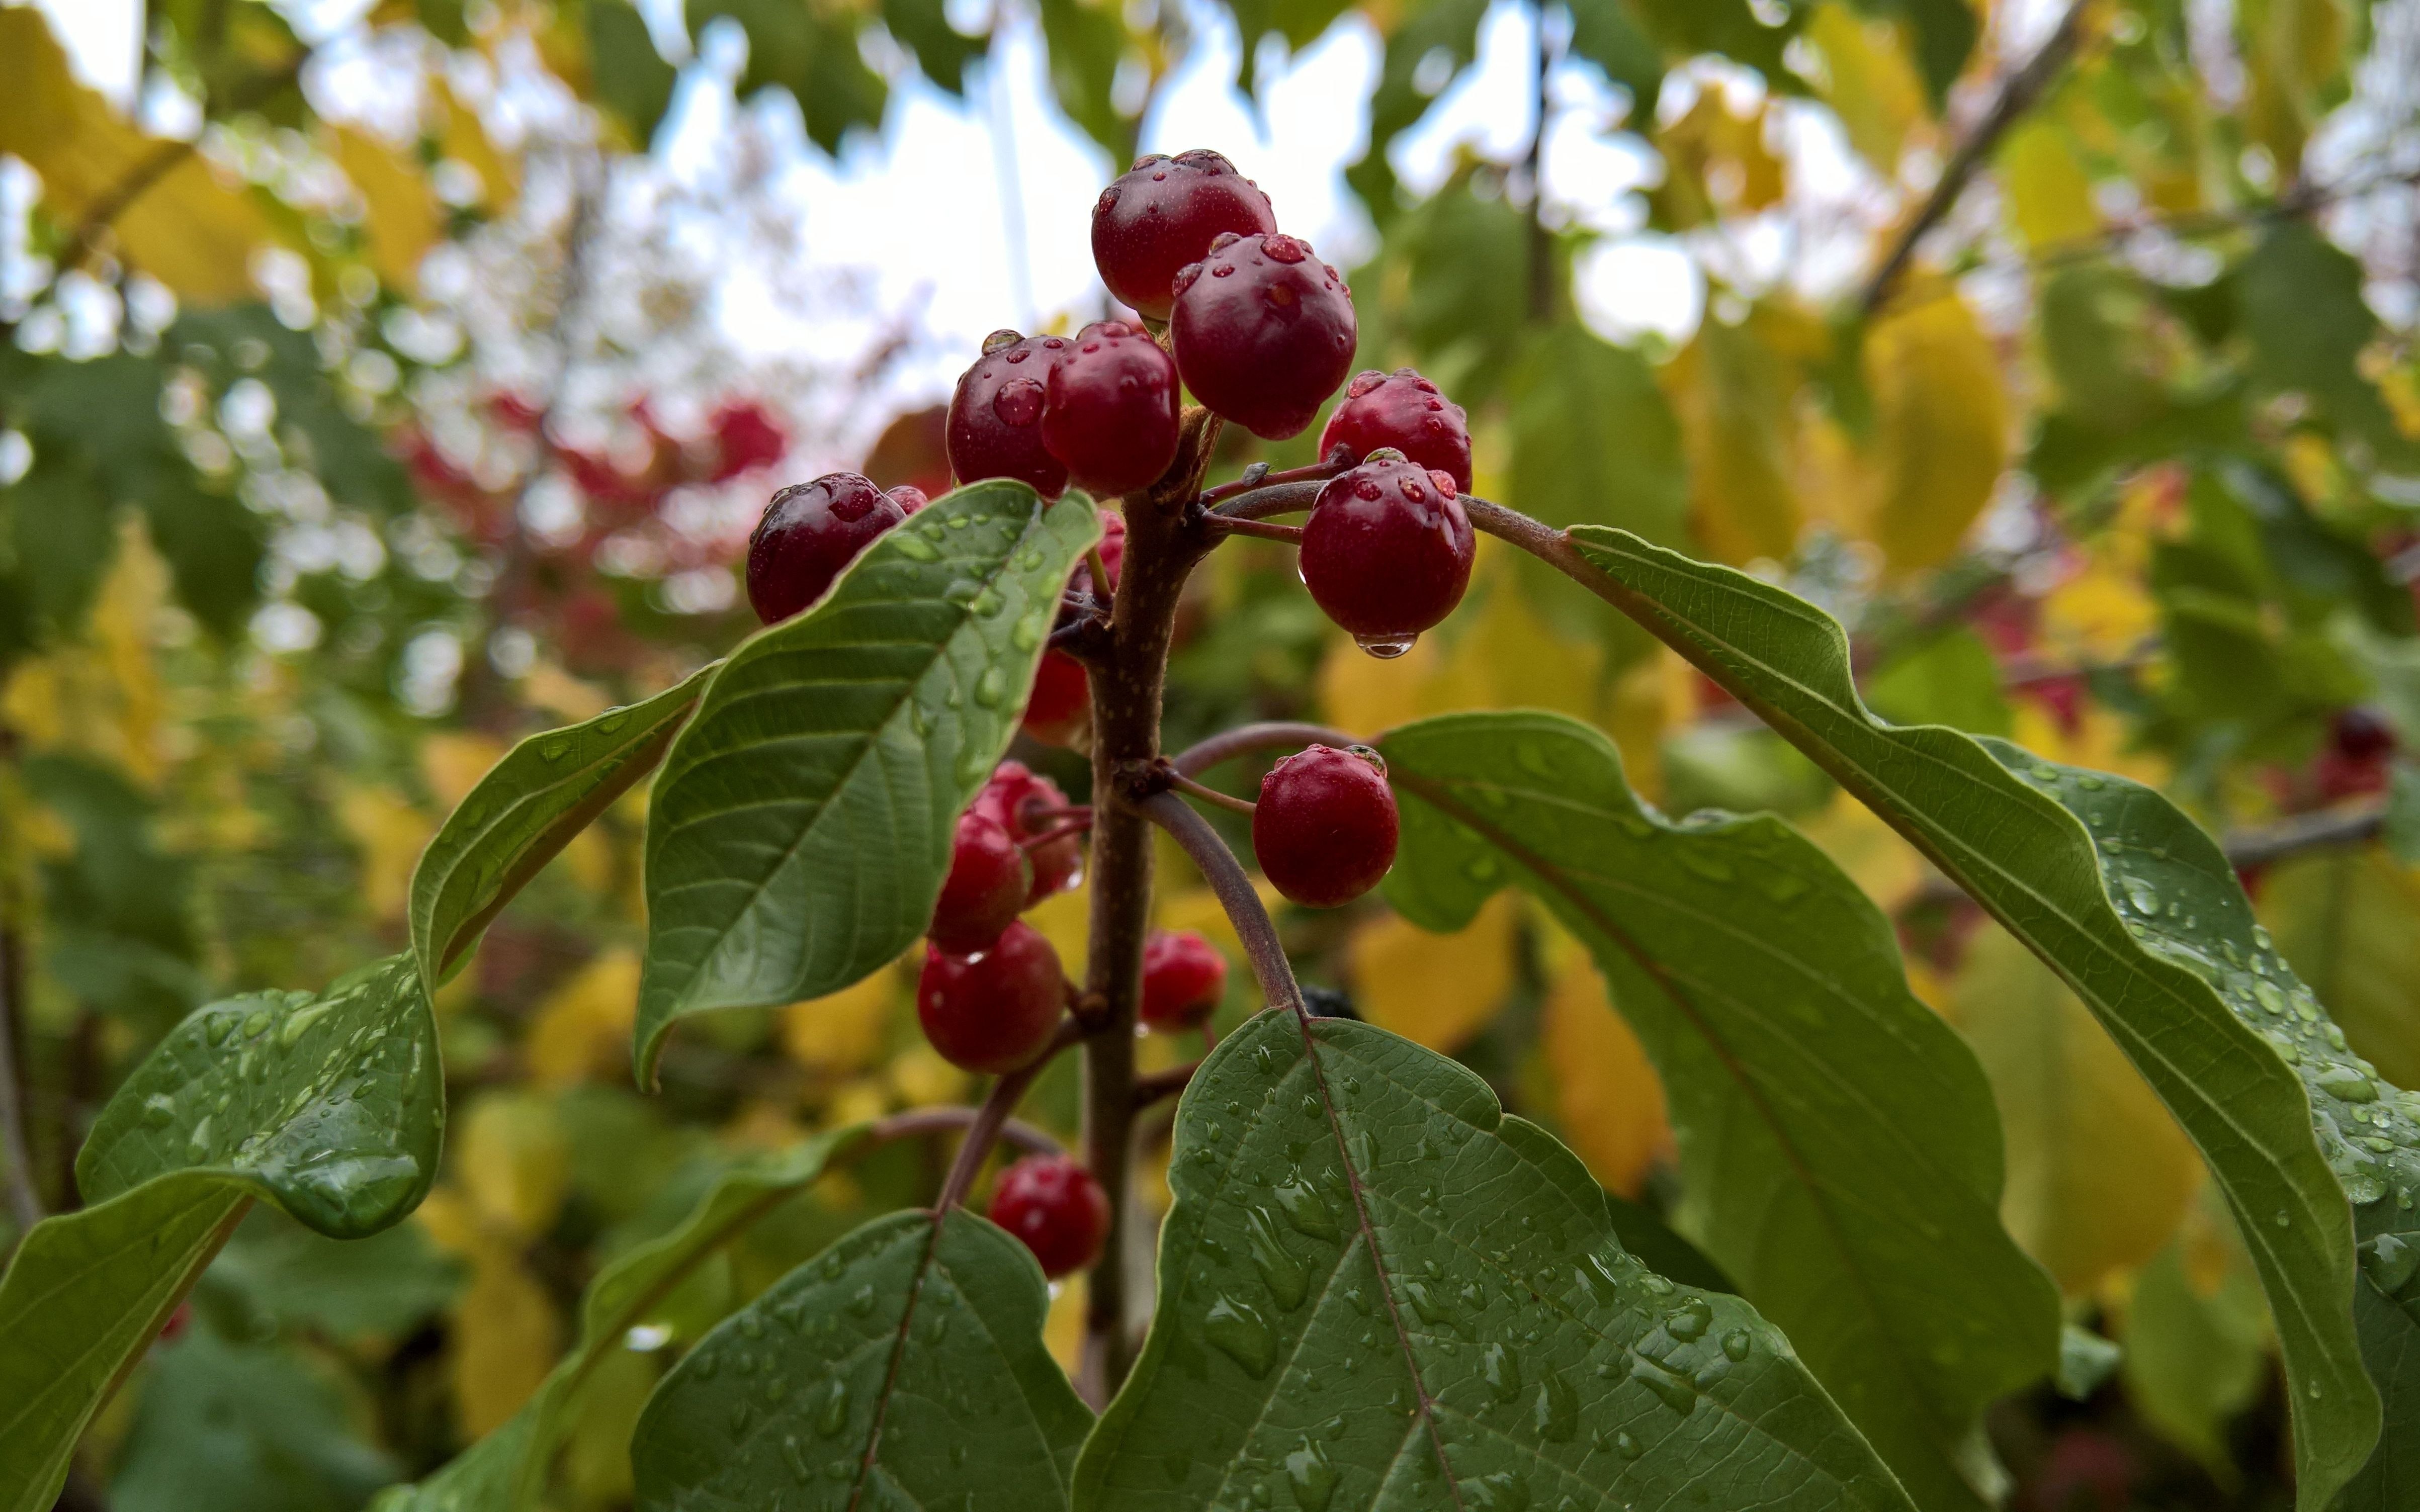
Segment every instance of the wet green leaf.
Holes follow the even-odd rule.
[[[1744,575],[1690,561],[1617,532],[1585,528],[1572,534],[1583,556],[1606,574],[1598,589],[1748,704],[1918,847],[2070,983],[2195,1141],[2234,1210],[2275,1317],[2293,1396],[2300,1506],[2323,1507],[2361,1469],[2379,1439],[2379,1398],[2362,1361],[2420,1414],[2420,1355],[2387,1335],[2411,1324],[2403,1306],[2386,1301],[2412,1282],[2412,1193],[2420,1193],[2419,1134],[2405,1094],[2374,1077],[2257,927],[2220,849],[2160,794],[2128,780],[2043,762],[2004,742],[1980,742],[1942,727],[1890,728],[1869,716],[1853,688],[1844,634],[1822,609]],[[2359,1287],[2364,1327],[2355,1330],[2354,1221],[2355,1206],[2369,1283]]]
[[[1679,1140],[1686,1196],[1681,1220],[1760,1310],[1788,1333],[1814,1374],[1926,1507],[1982,1504],[1996,1473],[1977,1434],[1984,1405],[2054,1370],[2059,1324],[2056,1290],[2001,1227],[2002,1148],[1989,1084],[1962,1041],[1908,991],[1888,920],[1828,856],[1776,817],[1701,814],[1677,825],[1641,805],[1627,786],[1617,750],[1600,732],[1557,715],[1512,713],[1450,716],[1396,729],[1381,742],[1403,812],[1403,848],[1385,889],[1397,909],[1429,929],[1456,929],[1499,887],[1531,891],[1587,946],[1658,1070]]]
[[[111,1512],[327,1512],[356,1506],[397,1473],[392,1458],[364,1438],[347,1393],[319,1367],[274,1345],[227,1343],[199,1325],[163,1350],[142,1390],[140,1404],[107,1491]]]
[[[851,1232],[710,1333],[658,1387],[630,1444],[639,1509],[694,1509],[816,1504],[895,1507],[981,1506],[1000,1512],[1056,1512],[1066,1505],[1068,1473],[1093,1420],[1041,1342],[1048,1297],[1039,1267],[1019,1241],[961,1208],[940,1223],[921,1210],[889,1214]]]
[[[1575,1157],[1534,1124],[1505,1115],[1484,1082],[1448,1059],[1365,1024],[1268,1012],[1218,1043],[1180,1103],[1170,1180],[1176,1200],[1161,1231],[1156,1314],[1136,1371],[1104,1415],[1077,1469],[1078,1512],[1290,1505],[1311,1512],[1375,1506],[1458,1506],[1479,1512],[1579,1505],[1664,1506],[1692,1496],[1715,1506],[1909,1508],[1914,1505],[1770,1323],[1739,1299],[1679,1286],[1643,1268],[1616,1240],[1602,1194]]]
[[[410,913],[414,950],[425,979],[434,986],[465,963],[485,928],[528,880],[628,789],[654,769],[714,670],[712,665],[641,703],[610,710],[578,725],[528,736],[485,775],[449,815],[424,851],[411,877]]]
[[[156,1334],[255,1197],[265,1197],[331,1237],[362,1237],[396,1222],[416,1206],[435,1176],[444,1110],[434,1023],[411,956],[397,955],[339,980],[321,994],[257,993],[204,1007],[170,1034],[105,1106],[77,1162],[78,1183],[90,1207],[46,1220],[29,1233],[0,1280],[0,1510],[42,1512],[59,1490],[76,1440],[130,1363]]]
[[[993,480],[950,493],[873,544],[819,604],[743,643],[707,683],[695,716],[674,742],[651,795],[645,856],[649,937],[634,1046],[641,1080],[649,1083],[664,1033],[676,1017],[712,1008],[777,1005],[827,995],[896,958],[923,931],[945,872],[954,818],[979,790],[1013,737],[1065,579],[1101,528],[1080,495],[1047,505],[1025,485]]]

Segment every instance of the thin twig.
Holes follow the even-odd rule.
[[[1218,791],[1182,774],[1170,766],[1162,774],[1171,787],[1203,801],[1247,815],[1254,814],[1257,806],[1250,801]]]
[[[1232,921],[1268,1004],[1307,1017],[1307,1009],[1273,922],[1240,862],[1209,824],[1171,792],[1162,791],[1136,802],[1136,810],[1174,837],[1202,873]]]
[[[1354,465],[1341,458],[1332,457],[1314,464],[1277,472],[1269,472],[1264,466],[1256,464],[1236,480],[1203,491],[1198,498],[1204,506],[1216,506],[1222,501],[1276,486],[1305,483],[1323,483]]]
[[[2305,851],[2365,843],[2377,838],[2383,829],[2387,806],[2381,804],[2321,810],[2228,834],[2221,842],[2229,863],[2240,870],[2266,865]]]
[[[1198,1060],[1175,1068],[1138,1077],[1134,1087],[1135,1106],[1139,1111],[1167,1098],[1182,1094],[1202,1063]]]
[[[43,1206],[36,1185],[23,1116],[23,1086],[16,1062],[15,939],[5,924],[0,924],[0,1157],[7,1165],[7,1191],[10,1215],[21,1238],[44,1217]]]
[[[1207,738],[1171,758],[1169,764],[1176,774],[1190,776],[1239,756],[1267,749],[1296,749],[1311,744],[1324,744],[1341,748],[1357,743],[1357,737],[1331,727],[1297,721],[1264,721],[1238,726]]]
[[[1255,519],[1225,516],[1211,511],[1202,517],[1205,527],[1218,536],[1245,536],[1299,546],[1305,533],[1305,527],[1276,524]]]
[[[1242,493],[1208,510],[1209,516],[1216,520],[1258,519],[1271,516],[1309,511],[1315,503],[1325,483],[1289,482],[1270,486]]]
[[[871,1145],[971,1128],[981,1113],[980,1107],[948,1105],[916,1108],[879,1119],[867,1130],[865,1139]],[[1010,1117],[999,1126],[998,1138],[1030,1154],[1063,1155],[1063,1148],[1054,1137],[1034,1126]]]
[[[1088,814],[1085,819],[1062,825],[1016,841],[1018,849],[1029,853],[1065,838],[1087,833],[1093,825]]]
[[[999,1078],[968,1122],[968,1130],[934,1205],[935,1214],[943,1214],[966,1198],[976,1177],[1017,1103],[1040,1072],[1061,1051],[1079,1041],[1083,1036],[1082,1026],[1072,1018],[1063,1020],[1047,1046],[1027,1066]]]
[[[1881,309],[1913,255],[1921,238],[1950,212],[1981,164],[2009,128],[2026,112],[2069,62],[2077,49],[2088,0],[2072,0],[2052,33],[2031,58],[2005,79],[1995,99],[1953,152],[1923,206],[1900,232],[1862,293],[1861,307],[1869,316]]]

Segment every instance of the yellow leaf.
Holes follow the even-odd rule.
[[[569,1145],[550,1099],[526,1091],[490,1091],[473,1100],[454,1139],[452,1151],[455,1179],[484,1227],[527,1238],[541,1234],[552,1226],[569,1186]]]
[[[970,1083],[968,1073],[941,1057],[932,1047],[920,1041],[901,1053],[889,1066],[889,1080],[899,1102],[905,1106],[928,1106],[958,1103],[965,1098]]]
[[[1024,920],[1047,939],[1059,956],[1063,969],[1080,979],[1088,943],[1090,899],[1088,887],[1081,886],[1057,894],[1026,911]],[[916,958],[921,964],[921,952]]]
[[[2100,218],[2075,142],[2055,123],[2037,119],[2016,127],[2001,148],[2000,169],[2010,218],[2028,248],[2036,252],[2087,240],[2100,233]]]
[[[1817,814],[1792,822],[1797,828],[1819,847],[1885,913],[1894,912],[1922,886],[1928,868],[1920,854],[1868,807],[1844,793],[1836,793],[1827,807]]]
[[[1601,1184],[1623,1196],[1637,1196],[1652,1168],[1673,1154],[1662,1085],[1635,1032],[1614,1008],[1599,975],[1584,954],[1574,949],[1554,978],[1544,1006],[1542,1046],[1555,1085],[1558,1130]]]
[[[1946,287],[1913,287],[1899,309],[1878,320],[1869,336],[1865,361],[1875,407],[1881,486],[1875,532],[1890,572],[1900,576],[1942,562],[1954,553],[1996,486],[2008,450],[2007,401],[1996,354],[1968,306]]]
[[[566,1088],[591,1079],[609,1080],[627,1074],[628,1037],[634,1016],[641,972],[640,956],[626,946],[605,949],[552,992],[540,1005],[522,1048],[534,1083],[544,1088]]]
[[[438,804],[449,810],[460,804],[477,783],[507,752],[504,743],[490,736],[470,732],[438,732],[426,736],[420,744],[419,762],[422,777]]]
[[[1768,106],[1761,102],[1747,116],[1734,116],[1728,110],[1723,87],[1706,87],[1684,116],[1657,131],[1654,141],[1667,164],[1665,182],[1650,195],[1674,228],[1686,229],[1720,215],[1753,214],[1778,203],[1787,190],[1783,163],[1765,144]]]
[[[461,1436],[465,1442],[484,1436],[507,1421],[540,1385],[554,1364],[559,1345],[559,1323],[545,1286],[530,1273],[512,1246],[493,1238],[476,1241],[469,1250],[470,1278],[453,1308],[451,1377]]]
[[[1837,422],[1818,412],[1801,416],[1792,462],[1795,491],[1807,519],[1856,541],[1872,538],[1878,483],[1874,460],[1860,452]]]
[[[781,1041],[787,1055],[803,1067],[832,1075],[854,1075],[870,1067],[880,1054],[897,992],[894,971],[886,968],[838,993],[789,1005],[782,1011]]]
[[[1690,680],[1694,671],[1675,653],[1659,644],[1621,673],[1613,686],[1606,725],[1621,754],[1624,772],[1634,790],[1652,803],[1663,799],[1661,751],[1664,732],[1686,718],[1694,694]]]
[[[2011,1234],[2072,1297],[2088,1294],[2114,1272],[2140,1265],[2160,1250],[2180,1225],[2202,1179],[2201,1161],[2157,1099],[2087,1010],[2024,947],[1995,926],[1985,926],[1969,944],[1955,987],[1954,1015],[1991,1080],[2007,1139],[2007,1180],[2001,1212]]]
[[[411,872],[433,827],[420,810],[388,788],[359,786],[343,789],[337,803],[337,818],[363,854],[363,896],[373,917],[385,922],[402,918],[407,907]]]
[[[1512,986],[1518,904],[1512,894],[1500,893],[1482,906],[1468,927],[1452,934],[1432,934],[1391,914],[1371,921],[1354,933],[1347,952],[1357,1005],[1367,1021],[1441,1052],[1450,1053],[1495,1016]]]
[[[435,133],[443,156],[467,165],[478,176],[485,192],[480,203],[491,213],[500,213],[519,191],[520,162],[500,152],[492,144],[477,113],[465,104],[451,88],[441,84],[435,91],[442,111],[442,128]]]
[[[567,723],[582,722],[603,713],[613,702],[606,692],[593,684],[577,678],[552,660],[539,659],[520,680],[520,693],[531,705]]]
[[[2420,1085],[2420,871],[2399,865],[2382,847],[2373,846],[2308,854],[2273,868],[2261,889],[2260,911],[2280,949],[2326,1007],[2357,1053],[2374,1062],[2387,1080],[2406,1088]]]
[[[2138,577],[2118,565],[2096,560],[2052,589],[2043,598],[2040,631],[2045,653],[2066,662],[2111,662],[2130,655],[2158,629],[2160,610]]]
[[[1044,1343],[1054,1360],[1072,1381],[1079,1368],[1088,1291],[1085,1275],[1078,1272],[1054,1287],[1044,1328]]]
[[[442,210],[426,175],[394,149],[358,129],[336,127],[334,158],[363,198],[370,264],[388,285],[407,291],[415,287],[420,260],[440,239],[442,227]]]
[[[1740,564],[1760,557],[1786,559],[1796,542],[1800,520],[1792,477],[1791,375],[1751,327],[1710,320],[1661,374],[1680,422],[1690,471],[1692,520],[1700,540],[1715,559]]]
[[[0,151],[23,159],[42,179],[44,203],[53,215],[72,228],[96,216],[111,216],[110,228],[126,261],[157,278],[192,304],[224,302],[252,296],[251,258],[257,246],[280,239],[266,212],[246,189],[223,183],[189,144],[147,136],[116,114],[104,98],[77,82],[40,12],[31,7],[0,8]]]
[[[118,548],[95,596],[81,640],[20,663],[0,693],[0,714],[29,749],[63,749],[92,757],[150,789],[157,789],[163,770],[162,740],[167,700],[154,654],[161,614],[167,602],[169,575],[138,519],[131,517],[120,526]]]
[[[1823,86],[1818,93],[1838,116],[1853,147],[1886,177],[1895,176],[1910,131],[1931,118],[1924,87],[1909,59],[1900,28],[1887,22],[1864,19],[1836,0],[1820,5],[1803,35],[1822,55]]]

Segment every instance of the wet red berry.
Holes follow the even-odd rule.
[[[1358,746],[1345,751],[1315,744],[1280,763],[1264,780],[1252,822],[1253,849],[1266,877],[1286,898],[1308,906],[1333,907],[1349,902],[1374,887],[1391,866],[1400,831],[1397,808],[1377,753]]]
[[[709,421],[714,440],[715,461],[708,477],[718,484],[780,461],[788,451],[788,437],[782,427],[762,407],[752,401],[720,408]]]
[[[1144,156],[1100,194],[1092,216],[1092,248],[1103,281],[1116,298],[1152,319],[1167,320],[1173,300],[1171,286],[1180,269],[1205,256],[1213,239],[1222,233],[1250,235],[1276,231],[1277,224],[1268,198],[1217,151],[1196,148],[1172,157]]]
[[[1064,1005],[1064,980],[1057,954],[1047,939],[1020,919],[1008,925],[985,951],[957,956],[929,947],[916,993],[918,1015],[928,1042],[950,1063],[978,1072],[1002,1074],[1029,1064],[1041,1052],[1059,1022]]]
[[[886,490],[887,496],[899,505],[904,515],[912,516],[929,504],[929,498],[923,489],[912,485],[899,485]]]
[[[1238,239],[1222,235],[1202,260],[1179,272],[1171,327],[1175,363],[1187,387],[1205,407],[1268,440],[1289,438],[1307,428],[1323,402],[1345,380],[1355,347],[1357,321],[1348,287],[1335,270],[1321,263],[1308,243],[1281,233]]]
[[[951,469],[960,484],[999,477],[1024,480],[1046,497],[1056,498],[1067,485],[1066,470],[1043,445],[1041,425],[1049,369],[1069,348],[1067,338],[1053,336],[1019,337],[1012,331],[1001,331],[986,338],[981,357],[959,378],[947,412],[946,448]]]
[[[1050,649],[1042,656],[1021,722],[1026,733],[1046,744],[1073,747],[1089,723],[1089,678],[1084,665],[1063,650]]]
[[[1205,937],[1195,932],[1153,931],[1146,940],[1143,954],[1140,1017],[1147,1026],[1165,1031],[1176,1031],[1197,1026],[1216,1010],[1224,995],[1227,971],[1226,960]]]
[[[954,834],[951,866],[939,894],[927,933],[932,945],[947,952],[965,953],[987,949],[1021,912],[1032,886],[1031,866],[1005,827],[993,817],[970,810],[960,817]]]
[[[1105,535],[1097,547],[1102,555],[1110,588],[1114,591],[1119,579],[1127,532],[1126,522],[1120,512],[1109,510],[1102,512],[1101,520]],[[1088,574],[1087,569],[1078,567],[1078,572]]]
[[[1047,1276],[1056,1278],[1087,1267],[1099,1256],[1109,1227],[1110,1210],[1105,1191],[1085,1167],[1067,1156],[1034,1155],[1022,1158],[1001,1173],[986,1215],[1032,1249]]]
[[[1063,464],[1072,482],[1096,495],[1117,495],[1141,489],[1159,477],[1175,456],[1178,440],[1177,375],[1172,361],[1151,338],[1123,322],[1108,321],[1088,326],[1048,372],[1041,428],[1042,440],[1049,455]]]
[[[860,474],[840,471],[780,490],[773,497],[750,540],[745,579],[751,606],[767,625],[786,619],[820,598],[854,558],[873,540],[907,517],[903,505]]]
[[[1319,454],[1325,458],[1341,443],[1357,461],[1382,448],[1395,448],[1419,468],[1448,473],[1458,490],[1466,492],[1471,485],[1471,450],[1465,409],[1443,396],[1435,385],[1407,366],[1389,375],[1370,369],[1355,376],[1347,387],[1345,399],[1332,414],[1322,433]]]
[[[2393,753],[2397,745],[2396,734],[2391,725],[2374,710],[2363,706],[2342,709],[2332,721],[2332,742],[2335,752],[2350,761],[2362,763],[2381,762]]]
[[[1013,838],[1022,842],[1066,826],[1066,796],[1049,779],[1036,775],[1017,761],[1001,762],[972,807],[1001,822]],[[1034,877],[1027,902],[1028,907],[1073,885],[1082,870],[1083,837],[1072,831],[1038,846],[1024,846]]]
[[[1326,614],[1375,655],[1399,655],[1418,633],[1442,621],[1461,600],[1468,582],[1475,552],[1475,534],[1450,478],[1382,452],[1323,486],[1299,545],[1298,568],[1310,594]]]

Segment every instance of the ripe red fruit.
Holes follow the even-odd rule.
[[[1067,339],[1055,336],[1020,337],[1003,329],[985,338],[982,354],[958,380],[947,413],[946,448],[951,468],[960,484],[1001,476],[1025,481],[1048,499],[1057,497],[1067,486],[1067,471],[1043,445],[1041,425],[1049,369],[1069,347]]]
[[[1390,375],[1369,369],[1353,377],[1343,403],[1333,412],[1321,436],[1320,454],[1324,458],[1342,443],[1356,460],[1364,459],[1380,448],[1395,448],[1419,468],[1448,473],[1460,492],[1471,486],[1471,449],[1465,409],[1443,396],[1435,385],[1408,366]]]
[[[1264,780],[1251,825],[1254,851],[1267,879],[1288,899],[1309,906],[1332,907],[1350,902],[1373,887],[1392,866],[1400,827],[1396,805],[1377,753],[1360,746],[1344,750],[1315,744],[1280,763]]]
[[[1042,656],[1021,722],[1027,733],[1045,743],[1070,748],[1089,723],[1089,677],[1084,665],[1063,650],[1050,649]]]
[[[710,422],[715,442],[715,463],[710,474],[711,481],[721,483],[780,461],[788,450],[788,436],[767,411],[752,401],[718,409]]]
[[[902,504],[858,473],[836,472],[776,492],[750,540],[746,573],[749,600],[761,620],[768,625],[788,618],[820,598],[839,575],[869,543],[907,517]]]
[[[1230,234],[1214,240],[1204,261],[1189,265],[1177,275],[1171,326],[1175,363],[1187,386],[1204,406],[1266,440],[1284,440],[1304,430],[1348,373],[1357,333],[1355,312],[1345,281],[1299,239],[1280,234],[1237,238]]]
[[[929,947],[916,995],[919,1019],[928,1041],[950,1063],[978,1072],[1003,1074],[1030,1064],[1047,1042],[1060,1019],[1064,1004],[1064,979],[1057,954],[1047,939],[1020,919],[1010,923],[985,951],[970,955],[955,955]]]
[[[1115,495],[1141,489],[1159,477],[1174,458],[1178,442],[1177,375],[1172,361],[1152,339],[1122,321],[1103,321],[1084,328],[1070,349],[1048,369],[1040,429],[1043,444],[1077,485],[1097,495]]]
[[[1097,548],[1101,551],[1110,588],[1114,590],[1119,580],[1127,531],[1122,513],[1112,510],[1103,512],[1101,516],[1104,535]],[[1087,569],[1079,567],[1078,571],[1089,577]]]
[[[930,501],[923,489],[912,485],[899,485],[885,490],[887,496],[898,504],[905,516],[912,516],[926,506]]]
[[[2333,719],[2331,734],[2335,751],[2350,762],[2368,763],[2382,761],[2394,752],[2397,741],[2392,726],[2375,711],[2365,707],[2342,709]]]
[[[1195,1026],[1215,1011],[1223,997],[1227,973],[1226,960],[1205,937],[1195,932],[1153,931],[1146,939],[1143,954],[1140,1015],[1145,1026],[1170,1032]]]
[[[1090,1265],[1100,1255],[1111,1214],[1106,1193],[1086,1168],[1070,1157],[1035,1154],[1019,1159],[1000,1175],[986,1216],[1028,1245],[1048,1277],[1057,1278]]]
[[[1066,795],[1049,779],[1034,774],[1021,763],[1013,761],[1001,762],[972,807],[1000,822],[1020,842],[1064,826],[1065,815],[1050,811],[1067,808]],[[1082,837],[1072,832],[1039,846],[1024,847],[1033,872],[1033,884],[1026,903],[1029,907],[1074,884],[1083,866]]]
[[[1180,270],[1205,255],[1214,239],[1223,233],[1249,235],[1276,231],[1277,224],[1267,197],[1220,153],[1195,148],[1170,158],[1155,154],[1137,159],[1132,168],[1101,193],[1094,209],[1091,233],[1094,256],[1104,282],[1116,298],[1152,319],[1167,320],[1173,301],[1172,285]]]
[[[988,949],[1023,908],[1032,885],[1031,866],[1004,826],[991,816],[970,810],[960,817],[954,835],[951,868],[941,888],[927,934],[934,948],[961,954]]]
[[[1298,568],[1306,586],[1322,609],[1374,655],[1400,656],[1418,633],[1442,621],[1460,601],[1467,586],[1475,552],[1475,535],[1451,478],[1441,471],[1427,471],[1383,450],[1369,460],[1328,481],[1322,488],[1299,545]]]

